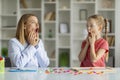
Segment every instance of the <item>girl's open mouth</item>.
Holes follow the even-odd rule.
[[[89,36],[92,37],[90,32],[89,31]]]

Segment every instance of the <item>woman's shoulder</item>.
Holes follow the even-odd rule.
[[[44,43],[42,39],[39,39],[39,41],[38,45],[40,46],[44,46]]]
[[[11,38],[10,41],[14,41],[18,39],[15,38]]]
[[[43,43],[43,40],[41,39],[39,39],[39,43]]]
[[[19,46],[23,46],[22,45],[17,38],[13,38],[9,40],[9,44],[14,44],[15,46],[15,44]]]
[[[20,42],[16,39],[18,38],[13,38],[8,41],[10,42]]]

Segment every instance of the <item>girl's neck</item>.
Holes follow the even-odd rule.
[[[100,39],[101,37],[100,33],[99,35],[96,36],[96,40]]]

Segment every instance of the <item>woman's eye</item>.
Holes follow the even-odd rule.
[[[29,23],[32,25],[37,24],[34,22]]]

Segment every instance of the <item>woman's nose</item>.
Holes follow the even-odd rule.
[[[39,24],[37,22],[36,27],[39,28]]]

